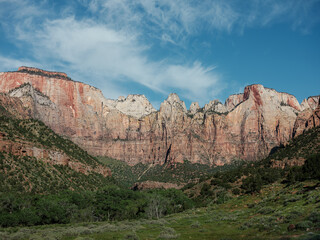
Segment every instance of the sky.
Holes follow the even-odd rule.
[[[72,79],[92,85],[102,90],[105,97],[114,99],[131,94],[144,94],[157,109],[170,93],[177,93],[189,108],[191,102],[197,101],[202,106],[212,100],[218,99],[223,103],[229,95],[242,92],[245,86],[258,83],[281,92],[287,92],[294,95],[300,102],[306,97],[320,94],[320,0],[174,0],[14,0],[0,0],[0,72],[17,70],[19,66],[37,67],[45,70],[66,72]]]

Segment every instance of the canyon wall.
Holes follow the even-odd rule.
[[[300,105],[295,97],[286,93],[281,93],[258,84],[245,87],[243,94],[231,95],[223,105],[217,100],[210,101],[203,109],[196,103],[192,103],[189,111],[176,94],[171,94],[161,105],[160,110],[156,111],[143,95],[131,95],[114,100],[104,98],[100,90],[80,82],[72,81],[65,73],[50,72],[32,68],[22,67],[16,72],[0,73],[0,91],[21,99],[27,109],[32,109],[33,117],[41,120],[59,134],[67,137],[94,155],[102,155],[125,161],[131,165],[139,163],[151,163],[160,164],[188,160],[193,163],[200,163],[221,165],[239,159],[256,160],[269,154],[272,148],[289,141],[292,137],[302,133],[307,127],[319,125],[319,115],[315,114],[319,101],[319,96],[310,97]]]

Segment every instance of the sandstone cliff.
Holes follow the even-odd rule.
[[[37,109],[35,117],[42,120],[56,132],[69,138],[90,152],[96,155],[103,155],[125,161],[131,165],[139,163],[153,163],[180,162],[187,160],[193,163],[215,164],[220,165],[239,159],[254,160],[268,155],[272,148],[289,141],[292,137],[304,131],[305,127],[297,122],[305,123],[311,116],[319,101],[319,97],[310,98],[300,105],[295,97],[286,93],[281,93],[258,84],[247,86],[243,94],[231,95],[224,104],[216,100],[210,102],[204,108],[200,108],[197,103],[193,103],[189,111],[176,94],[171,94],[161,105],[160,110],[156,111],[143,95],[130,95],[126,98],[122,97],[117,100],[105,99],[100,90],[83,83],[73,81],[64,74],[54,73],[25,67],[15,72],[0,73],[0,90],[21,98],[31,108]],[[30,90],[22,89],[27,82],[34,87],[35,93],[24,94]],[[26,95],[32,98],[31,104],[26,100]],[[315,120],[313,125],[320,124]]]
[[[39,104],[50,105],[54,104],[46,96],[42,95],[39,96],[30,84],[25,84],[24,86],[11,92],[9,92],[17,97],[11,97],[5,94],[0,94],[0,116],[1,120],[0,125],[0,152],[8,153],[14,156],[24,156],[33,157],[46,163],[52,165],[61,165],[66,166],[76,171],[87,175],[92,172],[98,173],[104,176],[111,176],[111,170],[94,160],[87,164],[82,159],[74,157],[72,153],[68,155],[59,144],[60,148],[56,146],[54,141],[55,137],[51,130],[49,132],[47,127],[43,126],[38,122],[34,122],[31,118],[35,116],[40,116],[47,113],[43,112],[35,114],[33,106]],[[48,143],[42,139],[51,138],[52,142]],[[68,146],[70,148],[75,148],[73,143]],[[91,156],[85,155],[85,157],[93,158]],[[71,151],[77,151],[76,148]],[[23,132],[18,131],[23,129]],[[32,94],[34,98],[31,97]]]

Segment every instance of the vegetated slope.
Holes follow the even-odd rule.
[[[104,164],[110,168],[112,173],[112,176],[117,183],[117,184],[128,188],[133,186],[133,184],[139,180],[139,178],[144,171],[148,168],[148,165],[142,164],[140,163],[133,166],[128,165],[126,162],[121,161],[107,157],[100,156],[96,158],[103,164]]]
[[[278,148],[276,152],[268,157],[266,158],[272,162],[272,166],[277,167],[283,167],[290,166],[303,165],[304,161],[308,158],[315,154],[320,154],[320,127],[316,127],[309,130],[290,141],[285,147]]]
[[[2,95],[0,98],[0,178],[1,182],[0,189],[1,193],[14,191],[21,192],[31,192],[40,193],[57,192],[63,189],[80,190],[80,189],[93,190],[110,183],[110,169],[103,165],[88,153],[72,142],[59,136],[40,121],[28,118],[27,112],[21,104],[18,99],[12,98]]]
[[[277,181],[283,181],[291,184],[297,181],[303,181],[309,179],[319,179],[318,172],[320,168],[320,126],[307,131],[298,137],[292,140],[288,145],[281,148],[268,157],[260,161],[253,163],[243,163],[238,167],[230,170],[218,172],[204,179],[200,179],[198,183],[189,184],[184,187],[185,192],[192,198],[197,200],[199,204],[207,205],[210,202],[222,202],[232,197],[232,195],[239,195],[248,194],[259,192],[264,185],[271,184]]]
[[[176,184],[182,186],[186,184],[195,182],[199,180],[199,178],[205,178],[217,172],[235,168],[242,163],[240,161],[234,162],[230,165],[227,165],[215,167],[210,167],[204,164],[193,164],[188,161],[181,163],[158,165],[160,164],[149,164],[149,165],[140,163],[133,166],[131,166],[124,162],[110,158],[101,156],[96,158],[111,169],[113,178],[117,181],[118,184],[128,187],[132,187],[135,183],[139,183],[148,181],[166,183],[171,183]]]
[[[320,191],[314,188],[316,182],[312,181],[295,184],[288,187],[283,184],[275,184],[264,187],[260,193],[253,195],[246,195],[240,196],[219,204],[213,204],[204,208],[194,208],[183,212],[170,215],[160,219],[142,219],[130,221],[107,222],[78,224],[58,225],[51,225],[36,227],[7,228],[0,231],[0,238],[7,239],[36,239],[45,237],[55,239],[78,239],[82,238],[99,239],[199,239],[217,240],[226,239],[252,239],[256,240],[261,239],[290,239],[294,240],[311,239],[319,239],[320,219]]]
[[[193,182],[198,179],[211,175],[216,172],[231,169],[237,166],[241,162],[232,162],[234,164],[215,167],[209,167],[208,165],[195,163],[195,164],[188,161],[183,162],[185,163],[180,163],[160,165],[155,165],[146,172],[139,180],[140,182],[149,180],[153,181],[168,182],[180,184],[186,184],[190,182]]]

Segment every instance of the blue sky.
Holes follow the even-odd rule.
[[[256,83],[295,95],[300,102],[306,97],[320,94],[320,0],[203,0],[199,1],[185,0],[72,0],[64,1],[0,0],[0,71],[13,71],[22,65],[36,67],[47,70],[65,72],[73,79],[90,84],[101,89],[107,98],[116,98],[121,95],[136,94],[144,94],[157,109],[170,92],[177,92],[188,107],[192,101],[198,101],[202,106],[211,100],[218,99],[223,102],[231,94],[242,92],[246,85]]]

